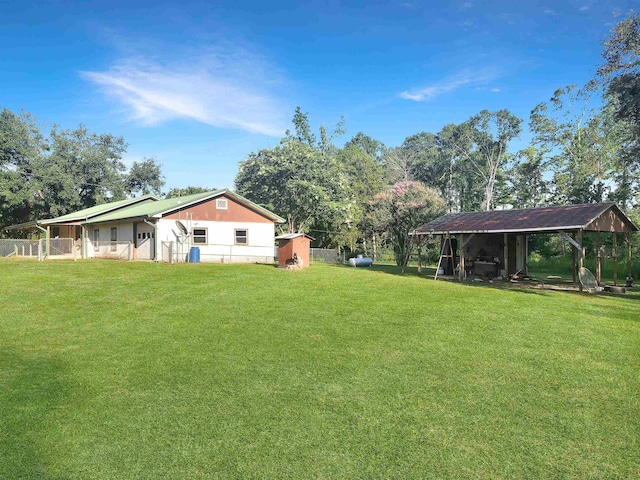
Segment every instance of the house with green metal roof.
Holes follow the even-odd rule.
[[[274,262],[275,224],[285,222],[281,217],[227,189],[222,189],[192,195],[136,204],[97,215],[82,222],[86,235],[84,241],[86,257],[125,256],[132,259],[171,262],[185,261],[192,248],[196,248],[202,261],[219,262]]]
[[[44,234],[48,238],[64,238],[76,240],[83,238],[82,229],[83,223],[97,216],[115,212],[117,210],[141,204],[153,202],[159,200],[156,196],[149,194],[143,196],[105,203],[53,218],[49,219],[42,219],[14,225],[4,228],[7,230],[37,230]]]

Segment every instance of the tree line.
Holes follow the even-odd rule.
[[[549,100],[534,106],[528,119],[532,142],[520,151],[512,149],[513,141],[520,136],[525,120],[504,109],[496,111],[483,110],[462,123],[445,125],[439,132],[420,132],[408,137],[398,147],[386,147],[383,143],[359,131],[339,149],[334,143],[344,132],[343,120],[329,132],[322,126],[317,136],[312,133],[307,115],[298,106],[293,118],[294,131],[287,133],[278,146],[253,152],[240,164],[235,183],[239,193],[287,218],[287,230],[310,232],[323,246],[348,247],[375,254],[378,245],[393,247],[398,263],[406,254],[407,232],[441,213],[614,201],[634,218],[640,217],[640,17],[632,13],[614,28],[604,45],[603,60],[596,77],[585,85],[570,85],[557,89]]]
[[[286,133],[277,146],[251,153],[240,163],[235,182],[236,192],[286,218],[286,231],[311,233],[319,246],[359,249],[374,255],[381,246],[392,248],[398,261],[405,255],[408,231],[445,212],[537,207],[545,205],[615,201],[634,218],[639,218],[640,173],[640,15],[632,13],[615,26],[604,45],[603,60],[596,77],[585,85],[572,85],[559,88],[548,101],[534,106],[527,120],[532,142],[519,151],[512,148],[526,121],[507,110],[483,110],[459,124],[447,124],[439,132],[420,132],[407,137],[400,146],[390,147],[360,131],[340,146],[336,145],[345,135],[344,119],[329,130],[323,126],[314,134],[307,114],[298,106],[293,117],[293,130]],[[127,169],[121,160],[127,146],[123,138],[90,132],[82,125],[72,130],[61,130],[55,125],[45,137],[30,113],[16,114],[4,108],[0,114],[0,226],[53,217],[108,201],[146,193],[161,194],[165,181],[156,158],[142,158]],[[169,190],[167,197],[208,190],[200,186]]]

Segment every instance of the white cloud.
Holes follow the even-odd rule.
[[[590,7],[586,5],[581,7],[580,6],[579,11],[587,11],[591,8]]]
[[[544,8],[543,13],[549,15],[554,15],[555,13],[555,11],[551,9],[545,9]]]
[[[476,85],[485,83],[497,77],[497,71],[493,69],[488,68],[481,70],[465,70],[454,76],[425,87],[402,92],[399,94],[402,98],[415,101],[429,101],[443,94],[463,87]]]
[[[497,93],[501,91],[500,90],[499,88],[494,88],[490,90],[492,91],[491,92]]]
[[[121,59],[105,71],[80,72],[84,78],[101,87],[106,95],[121,102],[129,111],[131,119],[147,125],[153,125],[176,119],[190,119],[221,128],[233,128],[266,135],[279,136],[283,134],[286,124],[281,117],[283,108],[273,91],[273,82],[268,80],[275,77],[272,70],[261,59],[246,52],[230,49],[212,48],[193,53],[178,61],[168,61],[164,62],[133,56]]]
[[[468,9],[472,7],[474,5],[470,2],[466,2],[461,6],[465,9]]]

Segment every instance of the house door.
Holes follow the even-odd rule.
[[[524,258],[525,252],[524,244],[526,237],[522,235],[516,235],[516,271],[520,270],[524,270],[526,259]]]
[[[149,260],[153,259],[154,240],[154,229],[145,223],[138,223],[137,226],[136,243],[137,259],[144,260]]]

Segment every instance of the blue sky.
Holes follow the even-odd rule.
[[[0,1],[0,106],[17,112],[21,109],[34,113],[47,130],[54,123],[69,129],[83,122],[91,131],[122,135],[130,145],[124,161],[128,164],[145,156],[156,156],[163,168],[168,188],[190,185],[221,188],[232,187],[238,163],[252,151],[277,145],[298,105],[308,114],[314,130],[322,124],[330,128],[344,115],[348,134],[336,142],[341,145],[360,130],[392,147],[419,131],[437,132],[444,124],[461,122],[483,109],[508,109],[528,121],[529,112],[537,104],[548,99],[558,87],[590,80],[600,62],[601,43],[618,19],[635,5],[633,1],[444,1],[422,2],[409,0],[353,2],[327,1],[285,2],[101,2],[46,1],[32,2]],[[525,130],[519,143],[529,141]]]

